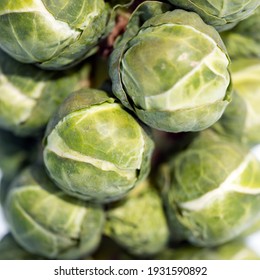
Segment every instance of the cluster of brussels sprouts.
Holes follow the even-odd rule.
[[[260,4],[258,0],[213,0],[125,1],[81,0],[51,1],[47,0],[13,1],[3,0],[0,4],[0,165],[1,179],[0,192],[1,204],[10,232],[0,243],[0,259],[140,259],[144,258],[163,259],[256,259],[260,257],[244,244],[244,237],[250,232],[260,230],[260,164],[250,149],[260,143],[260,35]]]

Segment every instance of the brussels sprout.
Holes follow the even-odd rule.
[[[91,253],[98,245],[100,241],[104,222],[104,212],[101,206],[88,203],[68,196],[57,188],[49,179],[43,170],[42,166],[27,168],[15,179],[8,192],[4,205],[4,209],[11,233],[19,244],[30,253],[39,255],[47,258],[70,259],[75,259]]]
[[[120,198],[126,194],[139,181],[146,177],[150,168],[150,160],[153,149],[153,142],[145,131],[133,117],[126,111],[122,107],[116,100],[103,91],[91,89],[81,89],[70,96],[63,102],[56,115],[50,122],[47,127],[44,151],[44,161],[49,174],[59,187],[72,196],[78,197],[84,200],[93,200],[101,202],[109,202]]]
[[[252,57],[256,57],[260,58],[260,6],[255,10],[254,14],[239,23],[236,27],[229,31],[221,33],[221,36],[227,48],[229,54],[232,59],[235,58],[248,57],[246,58]]]
[[[130,254],[140,257],[146,257],[160,252],[167,244],[169,236],[169,232],[167,222],[165,217],[161,198],[154,187],[149,180],[147,180],[137,185],[135,189],[130,192],[126,198],[110,206],[107,213],[107,219],[105,227],[105,234],[107,235],[121,246]]]
[[[164,189],[164,198],[173,238],[176,232],[179,241],[181,236],[196,245],[203,246],[213,246],[221,244],[234,238],[253,225],[260,217],[260,163],[244,146],[221,137],[211,131],[203,131],[186,150],[180,153],[161,169],[161,183]]]
[[[0,4],[0,47],[6,52],[18,61],[25,63],[33,63],[42,68],[49,69],[60,69],[70,67],[96,52],[98,43],[106,31],[108,19],[108,9],[103,0],[97,0],[93,1],[87,0],[81,0],[75,1],[71,0],[61,1],[40,0],[36,1],[3,0]]]
[[[90,69],[90,65],[84,65],[72,71],[68,71],[64,73],[59,73],[52,71],[43,71],[31,65],[26,65],[16,61],[0,50],[0,127],[7,129],[21,136],[25,136],[38,133],[47,123],[51,115],[62,101],[73,91],[81,88],[83,84],[86,84]]]
[[[216,122],[220,117],[230,101],[231,87],[229,69],[229,59],[220,36],[214,28],[205,24],[197,14],[181,10],[167,11],[165,4],[147,1],[138,7],[130,20],[126,31],[116,46],[110,58],[110,76],[112,80],[114,93],[126,107],[134,111],[143,122],[156,129],[170,132],[191,131],[197,131],[207,128]]]
[[[193,11],[199,14],[203,19],[207,23],[214,26],[218,30],[220,31],[229,29],[235,26],[239,22],[252,14],[259,5],[259,0],[201,0],[197,1],[193,0],[167,0],[172,4],[185,9]]]
[[[253,250],[248,246],[245,240],[236,240],[217,247],[209,248],[200,248],[189,245],[182,246],[175,248],[165,250],[155,257],[156,259],[165,260],[259,260],[260,256]]]
[[[0,260],[28,260],[43,259],[43,258],[36,255],[34,255],[28,252],[21,247],[20,246],[14,239],[10,233],[6,235],[5,235],[1,241],[0,242]]]

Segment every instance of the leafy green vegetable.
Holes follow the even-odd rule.
[[[188,148],[175,157],[161,169],[161,183],[164,189],[163,192],[173,239],[175,239],[175,233],[177,240],[186,239],[196,245],[203,246],[213,246],[222,244],[236,237],[255,223],[260,217],[260,162],[242,145],[220,137],[211,131],[203,131]]]
[[[150,169],[151,156],[154,145],[150,137],[135,119],[126,111],[122,107],[116,100],[103,91],[91,89],[82,89],[69,96],[61,105],[56,115],[52,119],[47,127],[44,154],[44,162],[51,177],[61,189],[73,196],[78,197],[84,200],[92,200],[102,202],[107,202],[119,199],[127,193],[139,181],[146,177]]]
[[[43,0],[22,1],[16,0],[11,1],[7,0],[3,0],[0,4],[0,47],[10,55],[19,61],[25,63],[33,63],[42,68],[49,69],[61,69],[71,67],[97,51],[97,44],[106,32],[106,28],[108,21],[109,11],[108,7],[103,0],[80,0],[76,1],[70,0],[61,1]]]
[[[112,80],[114,93],[126,107],[134,111],[139,118],[148,125],[157,129],[170,132],[191,131],[197,131],[205,129],[215,123],[221,116],[230,101],[231,87],[229,69],[229,59],[220,36],[214,28],[205,24],[197,14],[181,10],[167,11],[169,7],[163,3],[146,1],[138,7],[128,23],[127,30],[119,41],[110,57],[110,76]]]

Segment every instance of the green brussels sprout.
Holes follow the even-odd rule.
[[[181,10],[167,11],[168,6],[158,2],[147,1],[140,5],[134,13],[128,24],[127,29],[123,36],[118,42],[110,58],[110,65],[109,69],[114,93],[126,107],[134,111],[143,122],[156,129],[169,132],[196,131],[202,130],[214,124],[222,115],[231,98],[231,89],[230,74],[228,69],[229,59],[220,36],[214,28],[204,23],[197,14]]]
[[[96,52],[98,43],[106,31],[106,27],[108,23],[108,17],[109,11],[108,7],[103,0],[97,0],[93,1],[87,0],[81,0],[75,1],[71,0],[61,1],[42,0],[24,1],[15,0],[11,1],[7,0],[3,0],[0,4],[0,47],[6,52],[18,61],[25,63],[33,63],[42,68],[49,69],[59,69],[71,67]]]
[[[248,58],[252,57],[256,57],[260,58],[260,6],[254,12],[254,14],[242,21],[238,24],[231,30],[221,33],[221,36],[227,48],[229,54],[232,59],[237,58],[247,57]]]
[[[1,239],[0,244],[0,260],[35,260],[43,259],[42,257],[35,255],[32,254],[23,249],[14,239],[10,233],[8,234],[7,234]]]
[[[52,113],[56,110],[58,106],[72,91],[80,89],[82,85],[87,83],[87,79],[89,75],[90,69],[90,65],[83,65],[74,70],[63,73],[51,71],[43,71],[31,65],[26,65],[16,61],[0,50],[0,73],[1,77],[0,82],[0,127],[9,130],[18,135],[25,136],[36,134],[46,125]]]
[[[145,257],[153,255],[161,251],[167,244],[169,236],[169,230],[163,208],[162,200],[157,191],[149,180],[146,180],[139,184],[135,189],[130,192],[126,198],[109,206],[107,213],[107,219],[105,227],[105,234],[117,243],[129,253],[132,255],[139,257]]]
[[[196,0],[167,0],[172,4],[185,9],[193,11],[199,14],[205,22],[215,27],[219,31],[230,29],[236,25],[237,23],[251,15],[254,11],[259,5],[259,0]]]
[[[126,111],[122,107],[115,99],[111,97],[104,91],[92,89],[82,89],[69,96],[61,105],[56,115],[52,118],[47,127],[46,134],[44,152],[44,162],[50,176],[62,190],[71,195],[84,200],[90,200],[102,202],[107,202],[119,199],[127,193],[139,181],[146,177],[150,169],[151,156],[154,144],[150,137],[135,119]]]
[[[17,242],[26,250],[30,253],[53,259],[76,259],[91,253],[97,248],[101,238],[104,222],[104,212],[101,206],[92,204],[70,197],[56,187],[49,179],[45,173],[43,166],[36,166],[23,170],[11,185],[6,197],[4,205],[4,210],[11,233]]]
[[[233,239],[242,233],[254,224],[260,217],[260,163],[248,149],[237,142],[233,142],[229,139],[220,137],[212,131],[208,130],[201,133],[186,150],[180,153],[160,169],[160,183],[163,189],[163,194],[171,231],[174,240],[176,234],[177,240],[185,239],[198,246],[216,246]]]
[[[255,251],[248,246],[245,240],[234,240],[236,241],[229,242],[220,246],[216,247],[208,248],[200,248],[190,245],[181,246],[176,248],[170,248],[163,251],[155,257],[156,259],[165,260],[259,260],[260,258],[256,251]]]

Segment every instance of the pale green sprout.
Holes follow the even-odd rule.
[[[204,23],[197,14],[180,10],[169,11],[168,5],[157,2],[146,1],[137,8],[129,21],[126,31],[117,44],[110,58],[110,74],[114,93],[126,107],[134,111],[143,122],[156,129],[170,132],[191,131],[197,131],[205,129],[215,123],[222,115],[231,98],[231,84],[229,70],[229,59],[224,45],[217,31],[212,27]]]
[[[48,125],[45,138],[44,157],[44,162],[50,176],[57,184],[60,188],[69,194],[84,200],[92,200],[102,202],[107,202],[119,199],[125,195],[128,191],[134,187],[137,182],[144,179],[147,175],[150,169],[150,165],[151,157],[154,145],[152,139],[133,116],[123,109],[122,105],[104,91],[92,89],[82,89],[69,96],[62,104],[57,113],[51,120]]]
[[[31,136],[40,132],[46,125],[50,117],[61,103],[72,91],[80,89],[84,85],[88,84],[90,69],[90,64],[82,65],[70,71],[61,72],[47,71],[43,71],[32,65],[26,65],[15,60],[5,53],[0,50],[0,127],[8,130],[20,136]]]
[[[169,236],[169,230],[163,208],[162,200],[157,191],[149,180],[147,180],[137,185],[135,189],[130,192],[125,199],[116,203],[108,208],[106,225],[105,226],[105,234],[107,235],[130,254],[141,258],[153,255],[164,249],[168,242]]]
[[[105,34],[109,19],[109,9],[103,0],[61,0],[56,1],[48,0],[37,0],[25,1],[15,0],[11,1],[7,0],[2,0],[0,6],[0,35],[1,39],[0,46],[3,50],[20,62],[37,64],[39,67],[47,69],[61,69],[71,67],[97,51],[97,46],[99,42]]]
[[[238,59],[243,57],[246,58],[251,58],[256,57],[260,58],[260,7],[258,7],[251,16],[237,24],[234,28],[226,32],[221,33],[221,36],[227,48],[229,54],[232,59]]]
[[[104,212],[101,206],[88,203],[71,197],[59,190],[47,176],[44,172],[43,166],[27,168],[14,180],[8,192],[4,205],[4,209],[8,224],[11,232],[16,241],[26,250],[31,253],[52,259],[77,259],[90,254],[96,249],[100,241],[104,222]]]
[[[167,0],[174,5],[188,10],[193,11],[199,14],[205,22],[215,27],[219,31],[227,30],[232,28],[238,23],[252,14],[259,5],[259,0]]]
[[[162,180],[160,184],[163,188],[163,193],[173,240],[178,241],[185,239],[196,245],[203,246],[214,246],[222,244],[237,237],[259,220],[260,216],[260,162],[243,146],[234,140],[234,142],[227,138],[223,138],[211,131],[205,131],[200,134],[188,148],[175,157],[161,168],[160,176]]]

